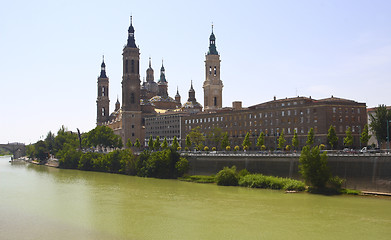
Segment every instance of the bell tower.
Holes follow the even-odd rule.
[[[107,77],[105,68],[106,68],[104,60],[104,55],[103,58],[101,66],[101,72],[97,82],[98,86],[97,85],[98,90],[97,97],[97,126],[103,125],[107,120],[108,122],[109,114],[109,78]]]
[[[222,94],[223,84],[220,78],[220,62],[221,62],[219,53],[217,52],[215,42],[216,38],[213,32],[213,24],[212,27],[212,32],[209,39],[209,50],[206,55],[205,66],[205,80],[203,84],[204,94],[204,107],[205,111],[222,108]]]
[[[139,63],[139,48],[136,46],[134,33],[135,31],[132,25],[132,15],[130,18],[130,26],[128,30],[128,36],[127,43],[123,50],[123,66],[122,89],[122,132],[121,136],[124,143],[129,139],[133,142],[135,142],[137,138],[142,142],[142,126],[140,98],[140,86]]]

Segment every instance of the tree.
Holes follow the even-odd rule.
[[[230,146],[229,137],[228,139],[228,134],[226,131],[223,136],[223,138],[221,142],[221,149],[224,150],[228,147],[226,146]]]
[[[360,139],[360,141],[363,146],[367,146],[369,140],[371,136],[369,135],[368,124],[365,124],[363,131],[361,134]]]
[[[133,143],[132,143],[130,138],[129,138],[126,143],[126,146],[129,148],[133,147]]]
[[[53,149],[54,149],[55,135],[50,131],[49,131],[45,139],[45,141],[47,148],[50,154],[51,152],[52,154]]]
[[[34,157],[37,159],[41,162],[47,160],[48,156],[48,150],[45,142],[41,140],[34,144],[35,151],[34,152]]]
[[[200,131],[200,127],[196,127],[191,130],[188,135],[189,135],[191,142],[195,144],[195,146],[198,150],[202,150],[204,141],[205,141],[205,136]]]
[[[159,150],[161,146],[160,140],[159,136],[157,136],[153,144],[154,151],[155,150]]]
[[[282,150],[284,150],[284,148],[286,140],[284,136],[284,131],[283,129],[278,139],[278,147]]]
[[[188,149],[190,149],[192,145],[192,144],[189,134],[186,136],[185,144]]]
[[[213,145],[214,146],[218,147],[219,146],[224,134],[221,128],[217,127],[214,127],[209,133],[207,136],[208,139]]]
[[[338,143],[338,137],[337,137],[335,129],[333,125],[330,125],[327,136],[327,141],[331,148],[331,149],[335,149],[334,148]]]
[[[314,132],[313,128],[311,128],[308,133],[306,144],[309,145],[313,145],[314,143]]]
[[[299,142],[297,132],[295,128],[294,133],[292,140],[292,145],[294,149],[297,149],[298,145],[299,147]]]
[[[264,134],[265,133],[261,132],[257,140],[257,142],[256,146],[260,148],[264,145]]]
[[[247,132],[244,139],[242,144],[243,150],[248,150],[251,145],[251,143],[249,139],[249,132]]]
[[[303,178],[307,184],[312,186],[318,189],[322,189],[325,188],[326,184],[330,178],[331,174],[327,164],[327,155],[326,151],[321,154],[318,146],[312,147],[312,148],[308,145],[303,147],[299,160],[300,164],[299,166],[300,172]]]
[[[133,145],[137,148],[140,148],[141,146],[141,144],[138,138],[137,137],[135,144]]]
[[[174,136],[172,146],[175,150],[177,150],[179,146],[179,144],[176,136]]]
[[[168,146],[167,140],[166,137],[165,137],[162,144],[161,143],[161,147],[162,149],[166,149]]]
[[[375,114],[370,114],[371,122],[370,127],[375,133],[378,143],[379,147],[380,146],[382,142],[387,141],[387,125],[391,119],[391,110],[387,110],[387,107],[384,105],[379,105],[376,109]],[[389,132],[389,136],[391,136],[391,132]],[[388,129],[391,130],[391,127]]]
[[[154,150],[154,145],[153,147],[154,143],[153,138],[151,134],[148,142],[148,146],[150,150]]]
[[[98,147],[104,147],[117,148],[122,147],[122,142],[121,138],[117,135],[115,135],[113,130],[110,128],[106,126],[98,126],[88,132],[87,137],[87,144],[91,146]],[[77,135],[76,137],[76,142],[77,140]]]
[[[350,127],[348,127],[348,128],[345,133],[346,133],[346,137],[344,139],[344,145],[348,147],[351,147],[353,144],[353,139],[352,132]]]

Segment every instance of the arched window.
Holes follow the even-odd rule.
[[[212,67],[210,66],[209,70],[209,74],[213,73],[212,72]]]
[[[125,73],[128,73],[128,60],[126,60],[125,63]]]
[[[214,97],[214,106],[217,106],[217,97]]]
[[[102,108],[101,110],[102,116],[105,116],[105,108]]]
[[[134,62],[135,64],[134,60],[131,60],[131,73],[134,73],[135,71],[135,65]]]
[[[133,104],[135,103],[135,97],[134,93],[131,93],[131,100],[130,98],[131,104]]]
[[[105,87],[102,87],[102,96],[105,96]]]
[[[215,65],[214,67],[214,75],[215,77],[217,73],[217,69]]]

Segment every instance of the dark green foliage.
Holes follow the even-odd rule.
[[[166,137],[165,137],[162,144],[161,143],[161,147],[162,149],[166,149],[168,146],[167,140]]]
[[[94,162],[97,158],[101,157],[101,154],[95,153],[85,153],[81,155],[78,165],[78,169],[87,171],[91,171],[94,170]]]
[[[141,146],[141,144],[138,138],[137,137],[135,144],[133,145],[137,148],[140,148]]]
[[[344,145],[348,147],[351,147],[353,144],[353,139],[352,132],[350,127],[348,127],[348,128],[345,133],[346,133],[346,137],[344,139]]]
[[[197,175],[193,175],[191,176],[186,176],[179,178],[179,180],[184,181],[190,182],[203,183],[215,183],[215,176],[211,176]]]
[[[137,173],[137,160],[135,156],[131,150],[130,149],[126,149],[121,151],[119,156],[120,158],[120,166],[119,173],[129,175],[136,175]]]
[[[176,136],[174,136],[173,142],[171,146],[175,149],[178,150],[179,144]]]
[[[308,132],[306,144],[311,146],[312,145],[314,144],[314,132],[313,128],[310,128],[309,132]]]
[[[49,153],[45,142],[41,140],[34,144],[34,157],[40,161],[41,162],[42,162],[48,159],[48,155]]]
[[[263,132],[262,131],[257,139],[257,143],[256,146],[260,148],[262,148],[262,145],[263,147],[265,140],[264,142],[264,137],[265,137]]]
[[[239,181],[239,185],[245,187],[256,188],[277,189],[290,190],[301,191],[305,190],[305,184],[302,182],[297,180],[286,178],[277,177],[269,176],[265,176],[261,174],[248,174],[248,175],[241,177]]]
[[[249,132],[247,132],[243,141],[242,146],[244,150],[248,150],[251,145],[251,143],[249,139]]]
[[[159,150],[161,146],[160,139],[160,138],[161,137],[157,136],[153,144],[153,149],[155,150]]]
[[[284,150],[285,145],[286,141],[285,137],[284,136],[284,132],[283,129],[278,139],[278,147],[282,150]]]
[[[48,151],[50,152],[48,153],[52,153],[53,149],[54,149],[55,139],[55,135],[50,131],[49,131],[45,139],[45,143]]]
[[[236,186],[238,185],[239,177],[236,171],[236,166],[232,166],[231,168],[227,167],[225,167],[220,171],[217,173],[216,178],[217,185],[228,186]]]
[[[295,150],[296,150],[299,145],[299,142],[297,132],[295,128],[294,133],[294,135],[292,139],[292,145]]]
[[[329,145],[332,148],[330,149],[334,149],[334,148],[338,143],[338,137],[337,137],[335,129],[333,125],[331,125],[328,131],[327,137],[327,141]]]
[[[189,133],[188,135],[190,139],[190,145],[193,144],[194,144],[198,151],[203,149],[203,145],[205,140],[205,136],[203,134],[200,130],[200,126],[193,128]],[[187,144],[187,138],[186,140],[186,146]]]
[[[64,148],[63,149],[59,151],[58,155],[60,156],[59,161],[59,167],[61,168],[72,169],[76,169],[78,166],[82,152],[77,150],[76,148],[69,144],[65,144]]]
[[[189,163],[187,159],[182,157],[180,157],[179,161],[176,162],[175,167],[178,173],[178,176],[182,176],[188,172],[189,168]]]
[[[327,164],[327,155],[326,151],[321,154],[318,146],[312,147],[311,149],[308,145],[303,147],[300,157],[299,161],[300,161],[299,169],[302,176],[306,183],[318,189],[322,189],[325,188],[326,184],[331,176],[331,174]]]
[[[224,134],[221,128],[217,127],[214,127],[209,133],[207,136],[207,137],[209,141],[212,146],[219,146]]]
[[[341,179],[340,177],[336,176],[332,177],[331,176],[329,180],[328,181],[327,186],[332,189],[339,190],[337,191],[341,190],[342,186],[342,185],[345,181],[345,179]]]
[[[226,131],[223,136],[223,138],[221,142],[221,148],[222,150],[226,150],[227,147],[230,146],[229,137],[228,139],[228,134]]]
[[[384,105],[379,105],[376,109],[375,114],[371,115],[370,114],[371,122],[370,126],[373,131],[374,130],[379,146],[381,142],[383,142],[387,141],[387,124],[391,124],[389,122],[391,119],[391,110],[387,110],[387,107]],[[391,131],[391,126],[390,128],[389,126],[389,131]],[[391,137],[391,132],[389,133]]]
[[[108,127],[104,126],[97,126],[86,134],[86,139],[84,143],[88,146],[101,147],[119,148],[122,147],[122,142],[121,138],[117,135],[115,135],[112,129]]]
[[[367,146],[369,140],[371,136],[369,133],[368,127],[368,123],[367,125],[366,123],[360,137],[360,141],[363,146]]]
[[[251,173],[246,169],[243,169],[239,171],[238,174],[239,178],[243,177]]]
[[[154,143],[152,135],[151,134],[148,142],[148,146],[149,150],[152,150],[150,151],[154,150]]]
[[[53,151],[56,157],[59,159],[62,157],[62,153],[64,153],[64,149],[74,148],[74,149],[78,148],[79,143],[78,142],[78,138],[77,134],[71,132],[66,130],[67,129],[63,126],[62,126],[57,133],[57,135],[54,140],[54,147]]]
[[[173,148],[169,148],[158,152],[154,152],[150,154],[148,158],[146,158],[146,155],[142,156],[140,154],[140,163],[141,167],[137,175],[145,177],[168,178],[177,178],[180,174],[175,166],[180,159],[180,155]]]

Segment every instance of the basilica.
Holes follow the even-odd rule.
[[[160,78],[155,82],[154,71],[151,65],[151,58],[149,58],[149,66],[146,72],[146,76],[141,83],[139,66],[140,58],[140,49],[137,47],[135,39],[135,30],[133,26],[131,16],[128,32],[128,39],[123,51],[122,98],[122,105],[117,98],[114,111],[110,113],[109,86],[109,79],[106,73],[106,66],[103,58],[101,66],[101,72],[98,78],[97,115],[97,125],[104,125],[113,129],[115,134],[120,135],[124,143],[129,139],[134,143],[138,139],[143,144],[145,138],[150,137],[145,135],[145,119],[164,114],[193,114],[205,111],[210,111],[217,110],[222,108],[222,91],[223,85],[220,79],[220,56],[217,51],[215,43],[216,38],[213,32],[213,26],[209,41],[209,50],[206,55],[205,64],[205,80],[203,84],[204,94],[204,107],[195,99],[195,91],[191,81],[187,101],[182,104],[180,95],[178,89],[174,98],[168,95],[168,82],[166,78],[163,60],[160,70]]]

